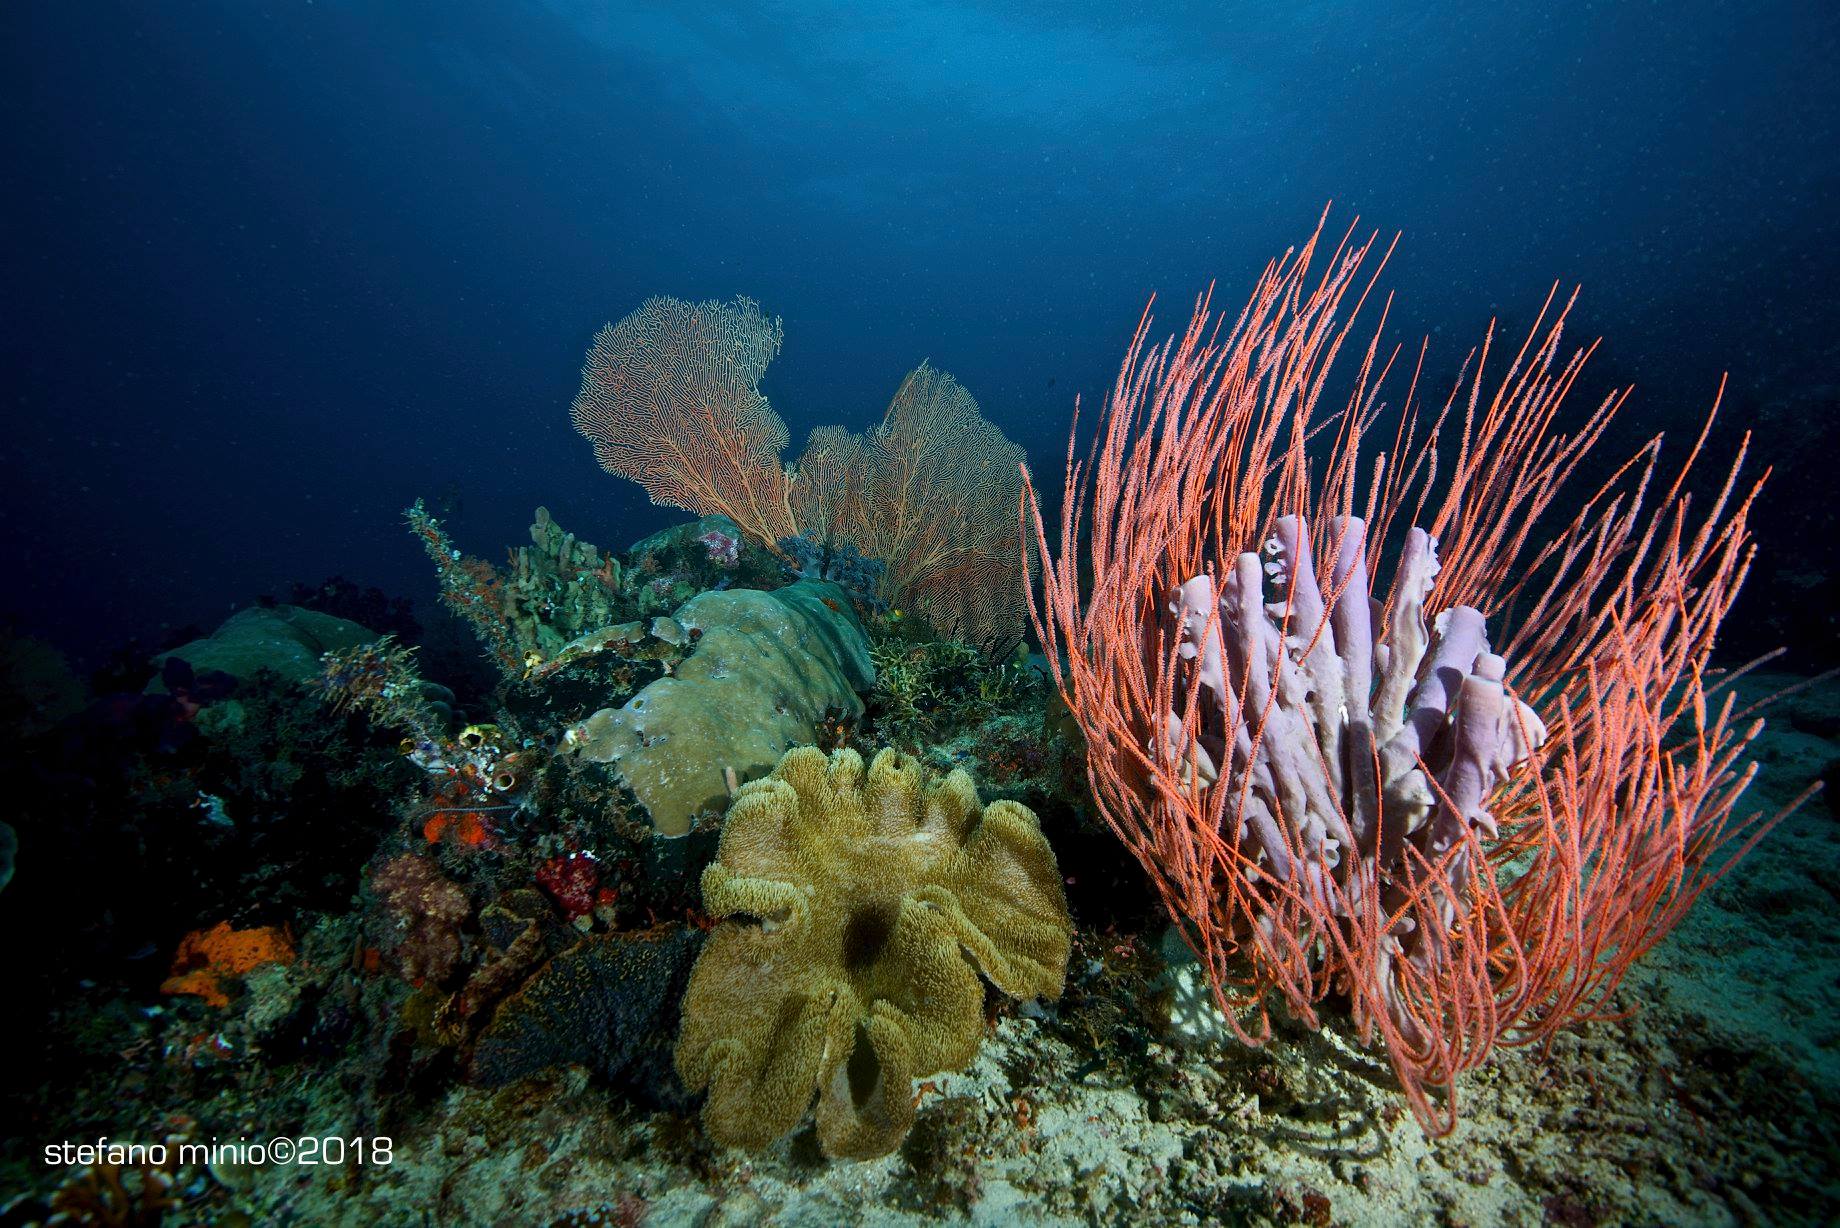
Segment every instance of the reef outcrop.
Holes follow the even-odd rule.
[[[235,613],[208,636],[189,642],[152,659],[156,668],[173,659],[185,662],[198,675],[219,671],[241,681],[250,681],[259,670],[270,670],[287,682],[308,682],[321,674],[321,656],[330,651],[346,650],[377,640],[377,633],[351,621],[303,607],[283,604],[272,606],[253,606]],[[148,691],[167,690],[162,676],[156,676]]]

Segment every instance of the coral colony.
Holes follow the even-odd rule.
[[[1264,271],[1243,311],[1219,314],[1205,295],[1179,334],[1157,343],[1145,312],[1085,454],[1071,441],[1056,532],[1014,445],[949,374],[919,365],[866,434],[826,426],[787,464],[788,429],[757,388],[782,334],[753,302],[650,301],[594,338],[572,417],[603,466],[694,517],[618,551],[584,542],[542,510],[497,564],[467,555],[419,500],[405,518],[487,666],[471,680],[438,640],[415,647],[322,610],[265,606],[170,654],[161,681],[93,735],[137,748],[118,777],[57,765],[86,789],[19,850],[86,845],[87,815],[144,816],[133,872],[98,881],[135,926],[150,877],[192,918],[161,941],[160,1010],[115,1011],[83,1033],[130,1073],[135,1107],[175,1098],[197,1118],[147,1111],[139,1152],[97,1135],[99,1088],[34,1110],[82,1139],[84,1169],[18,1203],[8,1222],[154,1223],[175,1210],[224,1222],[329,1222],[342,1198],[381,1222],[751,1222],[850,1161],[901,1207],[967,1213],[998,1181],[1084,1221],[1331,1222],[1330,1196],[1309,1185],[1245,1186],[1246,1155],[1280,1168],[1309,1128],[1362,1139],[1362,1165],[1380,1164],[1406,1108],[1433,1139],[1459,1129],[1459,1080],[1499,1051],[1626,1011],[1614,994],[1631,966],[1776,822],[1738,814],[1758,730],[1711,668],[1714,642],[1752,556],[1742,456],[1697,504],[1685,494],[1704,439],[1670,472],[1657,439],[1564,511],[1623,394],[1569,423],[1561,410],[1586,358],[1561,346],[1569,304],[1555,299],[1506,360],[1491,332],[1441,406],[1381,400],[1395,355],[1354,323],[1386,257],[1351,232],[1330,250],[1319,231]],[[283,1173],[244,1144],[266,1114],[279,1126],[344,1122],[358,1161]],[[1592,1067],[1547,1048],[1501,1077],[1537,1102],[1599,1090]],[[1562,1184],[1539,1188],[1549,1218],[1579,1223]]]

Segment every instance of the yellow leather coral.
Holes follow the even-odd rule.
[[[789,750],[769,776],[741,787],[729,809],[717,857],[701,878],[705,909],[723,921],[710,936],[687,985],[676,1068],[692,1090],[710,1089],[702,1119],[711,1138],[728,1146],[761,1148],[796,1127],[818,1096],[817,1129],[826,1155],[861,1159],[885,1154],[899,1144],[913,1121],[912,1079],[967,1066],[982,1042],[984,993],[978,971],[1008,995],[1058,997],[1070,949],[1071,925],[1055,858],[1032,811],[1009,800],[983,805],[964,771],[930,780],[914,758],[883,749],[866,769],[855,751]]]

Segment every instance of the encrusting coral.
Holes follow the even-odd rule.
[[[982,1042],[984,993],[979,970],[1001,991],[1019,998],[1060,996],[1071,943],[1071,926],[1056,860],[1031,810],[1006,800],[983,806],[964,771],[930,780],[912,757],[882,749],[867,769],[856,752],[799,747],[787,753],[769,776],[740,788],[726,820],[717,860],[703,872],[704,906],[718,924],[690,976],[676,1053],[677,1069],[692,1090],[709,1089],[702,1120],[711,1138],[725,1145],[760,1149],[795,1128],[816,1098],[820,1146],[831,1157],[869,1159],[896,1148],[914,1120],[911,1080],[967,1066]]]

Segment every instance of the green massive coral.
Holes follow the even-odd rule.
[[[845,592],[827,581],[803,580],[775,591],[735,590],[704,593],[685,603],[670,622],[694,648],[670,675],[656,679],[619,708],[603,708],[568,730],[566,747],[590,762],[614,763],[662,836],[687,834],[699,816],[721,811],[733,784],[767,771],[789,747],[814,741],[827,716],[857,717],[863,711],[859,693],[873,685],[875,675],[865,638]]]
[[[984,806],[963,770],[932,780],[912,757],[883,749],[866,769],[855,751],[801,747],[786,754],[769,776],[741,788],[728,812],[717,861],[703,873],[704,907],[723,922],[713,932],[690,978],[676,1054],[677,1069],[693,1091],[709,1088],[702,1119],[711,1137],[726,1145],[761,1148],[797,1126],[816,1098],[819,1143],[833,1157],[870,1158],[894,1149],[913,1123],[912,1080],[968,1065],[982,1039],[984,990],[977,973],[1016,998],[1060,995],[1072,932],[1057,863],[1032,811],[1007,800]]]
[[[207,637],[196,639],[151,659],[156,668],[176,657],[197,672],[220,671],[247,683],[261,670],[271,670],[287,682],[306,682],[320,675],[322,655],[330,651],[348,650],[378,640],[378,634],[351,621],[291,604],[268,607],[254,606],[235,613]],[[158,677],[147,686],[149,691],[165,691],[165,683]]]

